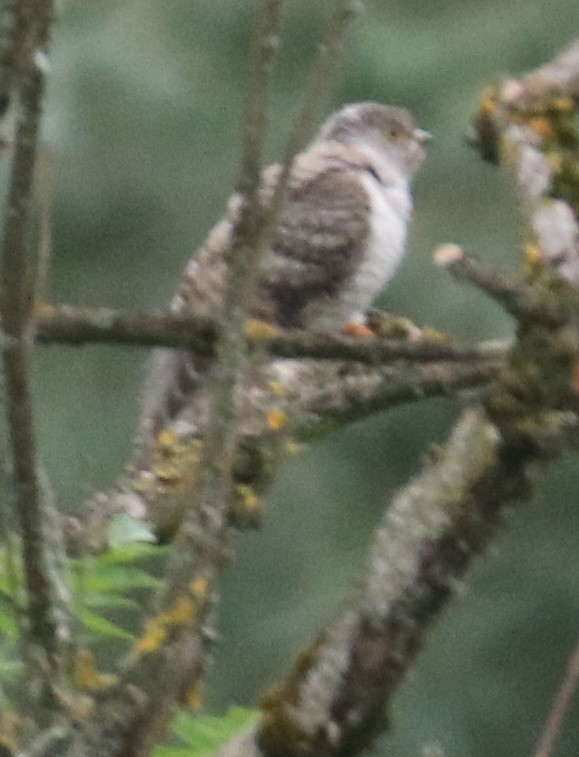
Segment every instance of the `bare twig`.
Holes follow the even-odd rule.
[[[16,510],[22,538],[24,571],[28,596],[29,648],[27,658],[36,674],[44,678],[46,683],[60,670],[62,645],[68,634],[66,624],[57,610],[59,588],[49,554],[50,546],[47,540],[48,524],[44,501],[44,495],[37,459],[30,382],[30,365],[32,312],[30,298],[27,246],[41,104],[44,88],[44,77],[36,61],[47,38],[52,9],[51,0],[21,1],[14,4],[15,26],[18,42],[11,49],[11,59],[16,68],[15,77],[20,109],[15,144],[9,194],[5,213],[0,274],[2,325],[5,337],[3,360],[6,383],[7,407],[16,485]]]
[[[123,345],[172,347],[190,350],[199,356],[214,356],[218,324],[212,321],[193,316],[153,312],[131,312],[109,308],[74,307],[66,305],[44,305],[38,310],[35,328],[37,340],[44,344],[57,343],[75,345],[102,343]],[[371,338],[352,337],[345,334],[318,334],[305,331],[284,331],[269,328],[250,330],[245,335],[249,347],[278,357],[352,361],[374,365],[399,360],[422,362],[442,360],[466,361],[483,357],[498,358],[505,354],[508,345],[500,342],[482,343],[471,346],[458,345],[443,341],[418,340],[414,341],[379,337]]]
[[[343,0],[342,4],[331,18],[318,50],[317,57],[312,66],[308,82],[298,114],[293,124],[287,143],[281,174],[276,186],[264,232],[264,241],[267,245],[273,236],[277,219],[285,198],[286,189],[294,158],[304,146],[321,107],[328,97],[335,67],[338,61],[346,33],[352,20],[363,8],[363,0]]]
[[[434,254],[435,263],[449,270],[457,279],[473,285],[491,297],[515,318],[541,321],[546,324],[557,325],[565,315],[565,311],[556,292],[534,286],[522,280],[498,271],[465,254],[458,245],[446,244],[439,247]]]
[[[556,740],[560,732],[566,714],[570,706],[579,681],[579,642],[578,642],[568,664],[563,680],[555,698],[536,751],[533,757],[551,757]]]

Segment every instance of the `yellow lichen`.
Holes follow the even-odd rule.
[[[283,383],[279,381],[273,380],[269,382],[269,388],[275,395],[279,397],[283,397],[287,395],[287,390]]]
[[[137,652],[144,654],[152,653],[158,650],[167,637],[167,632],[165,627],[158,617],[154,617],[146,622],[146,626],[145,633],[140,637],[135,640],[135,648]]]
[[[190,597],[180,597],[175,600],[173,604],[153,617],[147,620],[146,625],[145,633],[135,641],[135,648],[137,652],[145,654],[157,651],[168,636],[168,631],[170,627],[181,626],[187,625],[194,617],[195,607]]]
[[[553,127],[551,123],[548,119],[543,116],[535,116],[530,119],[528,123],[531,128],[537,133],[545,137],[553,138],[555,134]]]
[[[207,595],[210,589],[210,582],[205,578],[197,578],[191,583],[190,588],[191,593],[195,598],[200,599],[204,599]]]
[[[280,329],[264,321],[256,319],[247,319],[244,328],[246,337],[253,341],[257,341],[271,339],[280,337],[282,333]]]
[[[292,440],[288,440],[285,445],[285,450],[288,454],[293,455],[299,453],[301,449],[301,445]]]
[[[203,704],[202,688],[200,684],[196,684],[187,692],[186,697],[186,702],[187,706],[194,710],[198,710],[202,708]]]
[[[244,484],[240,484],[235,487],[235,491],[242,501],[246,512],[253,513],[261,511],[262,507],[262,500],[255,492],[253,488]]]
[[[184,626],[192,619],[195,612],[195,607],[189,597],[179,597],[173,604],[157,616],[159,623],[165,627],[170,626]]]
[[[287,414],[284,410],[280,409],[275,409],[270,411],[267,417],[267,425],[270,430],[277,431],[284,427],[287,421]]]
[[[526,275],[530,277],[534,277],[542,270],[543,262],[543,258],[540,247],[534,243],[528,243],[525,247],[523,257],[523,269]]]
[[[77,652],[74,663],[74,676],[76,684],[81,688],[91,690],[101,689],[111,685],[116,681],[115,675],[99,673],[94,656],[90,650],[85,648],[80,648]]]
[[[178,470],[174,467],[159,467],[155,468],[154,472],[157,480],[164,484],[175,484],[180,480],[180,476]]]
[[[492,87],[488,87],[483,90],[480,106],[481,113],[486,116],[490,116],[495,114],[498,108],[495,89]]]
[[[160,432],[157,437],[157,442],[160,447],[169,447],[173,446],[177,442],[177,438],[175,434],[170,431],[165,429]]]
[[[574,100],[570,97],[564,96],[560,96],[554,98],[551,103],[553,110],[565,113],[570,113],[574,112],[576,106]]]

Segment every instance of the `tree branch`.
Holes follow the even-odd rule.
[[[480,358],[462,362],[433,362],[422,365],[399,365],[374,369],[362,369],[354,367],[331,380],[319,383],[315,389],[305,386],[298,402],[306,419],[294,429],[297,440],[310,440],[326,435],[329,431],[397,406],[429,398],[452,396],[463,390],[487,387],[501,368],[501,360]]]
[[[558,56],[527,76],[524,80],[527,86],[533,88],[537,91],[537,86],[541,83],[543,88],[554,87],[565,91],[579,101],[579,38],[574,41]]]
[[[31,330],[33,323],[30,298],[30,267],[28,259],[28,238],[41,106],[44,90],[44,76],[38,65],[38,59],[47,40],[52,11],[51,0],[22,0],[13,4],[13,43],[3,61],[4,66],[14,66],[12,76],[19,109],[9,192],[4,220],[0,269],[1,307],[3,335],[3,364],[6,381],[7,415],[10,434],[16,489],[15,509],[21,532],[24,569],[28,599],[28,648],[26,654],[31,673],[44,680],[42,707],[52,709],[57,705],[51,698],[50,690],[57,681],[62,664],[63,643],[68,640],[69,632],[65,615],[60,610],[59,596],[65,590],[50,553],[56,526],[51,516],[38,465],[30,384]]]
[[[578,642],[569,661],[562,683],[554,701],[542,734],[534,757],[551,757],[556,740],[560,732],[566,714],[571,703],[579,681],[579,642]]]
[[[505,164],[512,172],[523,195],[529,220],[526,251],[527,272],[532,276],[539,276],[543,266],[551,267],[558,275],[574,285],[579,285],[579,193],[577,189],[577,167],[579,160],[579,137],[577,133],[576,118],[579,105],[579,40],[576,40],[562,55],[518,81],[510,79],[484,91],[474,123],[474,142],[484,158]]]
[[[43,344],[55,344],[81,345],[95,343],[188,349],[200,356],[210,357],[215,355],[217,323],[193,316],[154,312],[130,312],[108,308],[95,308],[43,304],[39,309],[35,323],[36,339]],[[310,358],[320,360],[344,360],[375,365],[401,359],[418,362],[445,360],[460,362],[482,358],[499,358],[505,354],[507,345],[499,342],[485,342],[470,346],[462,346],[438,339],[430,341],[427,333],[411,341],[380,337],[354,337],[339,333],[318,334],[305,331],[283,331],[249,322],[245,336],[249,348],[274,356],[286,358]]]
[[[561,300],[561,292],[554,287],[552,277],[546,277],[541,286],[524,281],[521,277],[517,278],[498,271],[465,254],[458,245],[446,244],[439,247],[434,254],[435,262],[440,266],[449,270],[458,280],[467,282],[485,293],[517,319],[529,321],[538,321],[551,326],[559,325],[567,316],[565,304]],[[574,293],[570,291],[566,295],[574,298]]]

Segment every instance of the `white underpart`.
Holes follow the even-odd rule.
[[[399,176],[394,177],[391,183],[385,185],[369,173],[360,173],[360,180],[370,199],[371,213],[370,231],[364,256],[358,270],[342,290],[330,299],[318,304],[317,311],[310,320],[310,325],[323,330],[331,330],[342,327],[350,323],[362,323],[366,312],[374,300],[392,278],[405,253],[408,221],[411,213],[412,205],[408,182]]]

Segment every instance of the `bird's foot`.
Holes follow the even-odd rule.
[[[344,333],[350,336],[361,337],[375,337],[376,335],[374,331],[364,324],[356,322],[353,322],[346,325],[343,329],[343,333]]]

